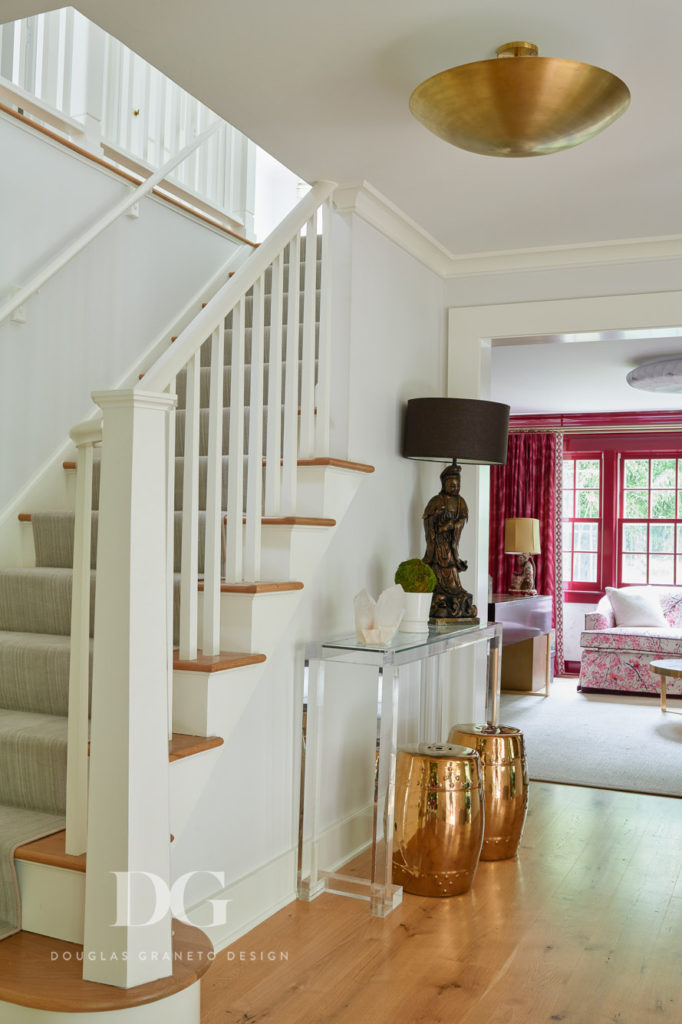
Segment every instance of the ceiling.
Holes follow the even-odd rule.
[[[682,133],[680,125],[682,6],[675,0],[572,0],[515,0],[513,6],[501,0],[316,0],[191,0],[79,0],[73,5],[181,84],[307,181],[330,179],[342,183],[368,181],[455,255],[682,234]],[[496,46],[515,38],[537,42],[541,55],[576,59],[604,67],[625,80],[633,95],[630,109],[612,127],[581,146],[550,156],[522,159],[486,157],[458,150],[428,132],[409,114],[408,99],[415,86],[434,73],[460,63],[494,57]],[[58,5],[35,0],[3,0],[3,19]]]
[[[626,373],[643,363],[682,353],[682,332],[662,331],[653,332],[633,331],[564,336],[537,336],[531,339],[509,338],[493,343],[491,386],[491,399],[510,404],[513,413],[527,415],[680,410],[682,416],[682,394],[640,391],[626,383]]]
[[[682,130],[680,121],[682,5],[675,0],[571,0],[515,0],[513,6],[501,0],[316,0],[191,0],[78,0],[73,6],[154,64],[308,182],[326,178],[342,183],[369,182],[455,256],[682,235]],[[494,57],[496,46],[516,38],[536,42],[542,55],[575,59],[605,67],[627,82],[633,98],[629,110],[607,130],[581,146],[549,156],[525,159],[490,158],[459,150],[429,133],[409,114],[409,93],[425,78],[455,64]],[[505,391],[518,412],[566,410],[664,408],[667,398],[634,391],[620,382],[635,363],[679,348],[676,339],[647,344],[621,340],[580,342],[598,372],[577,375],[573,343],[495,348],[494,376],[506,375]],[[61,4],[46,0],[3,0],[2,17],[8,20]]]

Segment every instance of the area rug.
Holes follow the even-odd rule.
[[[682,714],[673,712],[661,713],[659,698],[632,698],[577,693],[577,679],[554,679],[550,698],[502,693],[500,723],[520,728],[524,735],[530,778],[534,780],[563,783],[651,794],[682,797]]]

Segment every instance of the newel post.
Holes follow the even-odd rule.
[[[131,390],[94,393],[93,400],[103,409],[103,432],[95,616],[83,978],[128,989],[173,973],[171,950],[171,916],[167,898],[169,878],[168,741],[167,681],[166,438],[168,415],[176,396]],[[126,880],[130,880],[130,898],[126,900]]]

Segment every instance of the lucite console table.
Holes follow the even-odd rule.
[[[487,676],[486,719],[491,724],[497,724],[499,715],[501,623],[456,626],[448,631],[431,627],[428,635],[397,633],[389,645],[361,644],[355,636],[309,644],[305,647],[301,772],[301,803],[299,824],[298,875],[298,898],[309,901],[326,891],[368,900],[372,916],[384,917],[402,901],[402,888],[392,884],[392,843],[394,827],[394,796],[398,719],[399,673],[402,666],[420,662],[419,742],[443,742],[446,737],[433,733],[442,717],[443,687],[442,675],[447,674],[450,686],[456,688],[455,672],[439,673],[437,679],[429,672],[430,660],[470,645],[485,644],[487,648]],[[371,759],[374,773],[371,843],[364,864],[341,870],[320,863],[320,800],[325,778],[320,738],[325,699],[325,665],[331,662],[376,667],[377,704],[376,757]]]

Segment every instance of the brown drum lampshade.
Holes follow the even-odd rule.
[[[507,404],[475,399],[445,398],[417,398],[408,400],[403,443],[403,456],[412,459],[491,465],[506,463],[508,426],[510,408]]]

